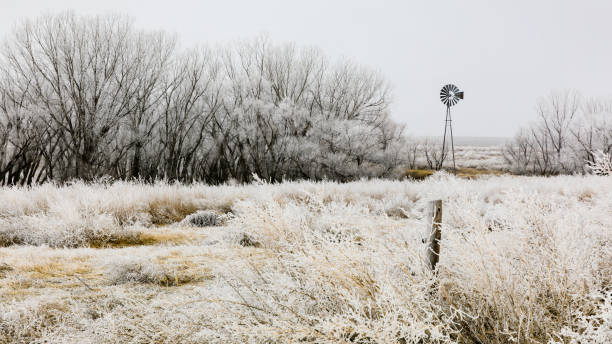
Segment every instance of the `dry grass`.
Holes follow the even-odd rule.
[[[403,176],[405,178],[410,178],[416,180],[422,180],[434,174],[435,170],[415,169],[408,169],[410,170],[406,170]]]
[[[148,260],[142,261],[125,260],[120,262],[115,263],[108,268],[108,278],[111,284],[116,285],[131,283],[136,283],[155,284],[167,287],[174,287],[186,284],[199,282],[205,279],[210,279],[210,269],[200,266],[196,266],[191,262],[184,260],[166,261],[162,264]]]
[[[465,178],[472,179],[484,176],[500,176],[508,173],[507,172],[500,170],[483,169],[469,168],[458,168],[455,174],[459,177]]]
[[[161,198],[149,203],[148,208],[148,212],[150,215],[152,224],[158,225],[162,225],[180,222],[189,215],[194,213],[198,210],[198,206],[188,200],[186,200],[169,197],[167,198]]]
[[[42,186],[29,189],[0,189],[0,194],[10,202],[0,205],[1,229],[28,240],[36,246],[14,244],[0,249],[0,342],[171,343],[607,343],[612,339],[612,252],[611,179],[602,177],[566,177],[540,178],[493,176],[473,180],[437,173],[420,182],[367,181],[345,184],[300,182],[275,185],[224,186],[119,184],[106,186],[76,184],[68,187]],[[436,275],[427,270],[423,261],[428,200],[444,200],[442,252]],[[176,223],[189,212],[208,209],[220,215],[231,204],[232,215],[221,226],[200,228]],[[107,238],[90,248],[91,238]]]
[[[452,173],[459,177],[469,179],[473,179],[485,176],[500,176],[508,173],[507,172],[500,170],[485,169],[469,168],[457,168],[456,173],[449,169],[449,173]],[[416,180],[423,180],[428,177],[432,176],[436,172],[435,170],[421,169],[410,169],[405,171],[403,177],[406,178],[410,178]]]
[[[176,245],[185,244],[203,239],[203,235],[191,231],[168,228],[161,227],[129,232],[127,235],[111,235],[100,240],[101,239],[90,241],[88,246],[95,248],[119,248],[143,245],[158,245],[162,244],[167,245]]]

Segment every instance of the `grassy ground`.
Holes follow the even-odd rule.
[[[421,182],[372,180],[345,184],[300,182],[275,185],[220,186],[145,185],[137,184],[47,186],[0,189],[0,240],[4,243],[0,250],[0,343],[418,343],[609,343],[612,336],[612,213],[612,179],[603,177],[564,177],[544,178],[496,176],[471,180],[438,173]],[[444,200],[442,248],[437,274],[432,274],[424,264],[428,204],[431,199]],[[191,221],[193,213],[219,216],[212,221]],[[193,223],[215,224],[197,227]]]

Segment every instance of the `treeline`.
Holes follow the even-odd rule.
[[[512,171],[521,174],[552,175],[590,172],[588,166],[592,166],[596,162],[600,165],[605,164],[604,158],[609,160],[612,155],[612,98],[584,98],[576,92],[572,91],[552,92],[548,97],[540,99],[536,108],[538,117],[536,121],[523,128],[517,133],[512,141],[507,144],[504,150],[504,156]]]
[[[347,180],[367,176],[383,176],[402,163],[402,128],[389,118],[389,86],[378,73],[349,62],[331,62],[316,49],[302,49],[290,44],[276,45],[263,38],[219,47],[181,48],[175,37],[166,33],[137,30],[127,17],[109,15],[89,17],[65,13],[21,22],[2,47],[0,61],[0,185],[32,184],[51,180],[61,182],[76,179],[90,180],[106,176],[118,179],[201,181],[220,183],[228,180],[247,181],[254,175],[273,181],[302,178]]]

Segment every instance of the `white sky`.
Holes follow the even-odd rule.
[[[407,124],[408,132],[417,135],[442,135],[444,108],[438,99],[439,89],[446,83],[454,83],[465,91],[466,99],[453,108],[455,136],[512,136],[518,127],[534,118],[534,105],[538,97],[546,95],[556,89],[574,88],[587,96],[612,96],[612,0],[570,1],[537,0],[503,1],[381,1],[259,0],[255,1],[123,0],[0,0],[0,38],[8,34],[17,20],[24,17],[34,17],[45,11],[59,11],[68,9],[89,14],[111,11],[127,14],[134,18],[137,27],[166,30],[177,34],[185,45],[200,43],[218,43],[230,40],[249,38],[265,33],[275,42],[295,41],[298,45],[312,45],[320,47],[330,58],[347,57],[356,62],[380,70],[393,86],[392,114],[396,120]]]

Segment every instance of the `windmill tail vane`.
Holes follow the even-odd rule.
[[[452,106],[456,105],[459,101],[464,99],[464,92],[462,91],[456,86],[452,84],[448,84],[443,86],[440,92],[440,99],[442,103],[446,105],[446,116],[445,123],[443,140],[442,153],[441,160],[437,169],[441,169],[445,158],[447,128],[450,133],[450,140],[452,149],[453,165],[453,170],[456,171],[455,155],[453,134],[452,127],[451,111],[450,110]]]

